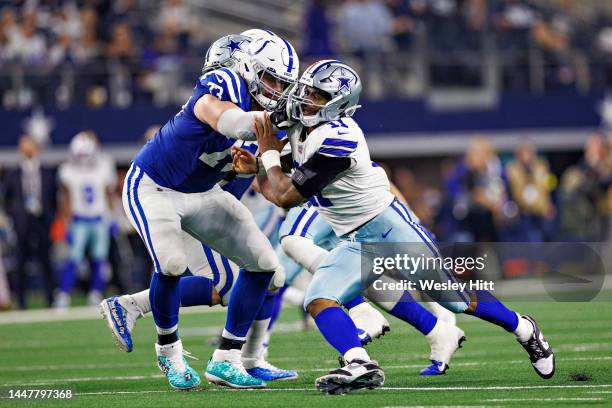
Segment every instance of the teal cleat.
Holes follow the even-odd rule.
[[[253,388],[262,388],[266,387],[266,382],[251,375],[246,371],[240,359],[240,350],[218,350],[214,353],[222,356],[226,358],[215,359],[215,355],[209,360],[205,375],[206,379],[213,384],[228,386],[232,388],[244,389]]]
[[[183,355],[181,339],[176,342],[168,345],[161,346],[156,343],[157,359],[157,363],[159,368],[166,376],[171,387],[175,389],[184,390],[188,390],[197,387],[201,381],[197,372],[189,366]]]

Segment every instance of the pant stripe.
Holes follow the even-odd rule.
[[[300,213],[296,219],[288,235],[294,235],[302,219],[306,213],[307,211],[307,209],[303,208]]]
[[[134,199],[135,203],[144,225],[144,229],[149,247],[149,250],[154,260],[155,268],[157,272],[161,273],[161,268],[156,254],[153,246],[150,234],[147,220],[143,209],[138,197],[138,188],[144,174],[145,173],[141,170],[139,174],[134,183]]]
[[[226,272],[226,280],[225,284],[219,293],[222,298],[231,288],[232,288],[234,279],[234,273],[230,264],[229,263],[228,259],[226,257],[222,256],[222,263]]]
[[[400,216],[417,234],[428,247],[434,256],[438,257],[442,257],[441,256],[435,247],[435,243],[431,242],[425,235],[428,235],[421,232],[420,227],[417,227],[415,223],[407,220],[399,209],[393,205],[397,203],[393,202],[391,206]],[[447,269],[443,267],[442,269],[449,279],[453,281],[456,279]],[[468,302],[468,300],[462,292],[456,291],[463,301]]]
[[[317,217],[318,213],[319,212],[315,211],[313,213],[307,221],[302,230],[300,234],[301,237],[305,237],[306,233],[307,233],[310,226],[316,217]]]
[[[220,280],[220,273],[213,254],[211,249],[207,246],[203,244],[202,245],[203,249],[207,259],[210,267],[213,273],[213,283],[215,286],[219,284]]]
[[[397,205],[398,209],[399,209],[405,214],[409,221],[414,222],[414,221],[410,215],[410,212],[405,206],[402,202],[396,199],[394,203]]]

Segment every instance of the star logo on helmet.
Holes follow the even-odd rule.
[[[332,73],[331,78],[335,79],[338,82],[340,91],[349,91],[350,89],[350,85],[354,80],[354,78],[350,77],[348,73],[342,68]]]
[[[236,41],[232,39],[229,39],[229,42],[223,47],[228,49],[230,53],[230,57],[231,55],[232,57],[236,50],[237,51],[241,50],[241,45],[243,41]]]

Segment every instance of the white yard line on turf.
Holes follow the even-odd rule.
[[[67,364],[63,365],[59,364],[43,365],[39,365],[27,367],[0,367],[0,372],[6,372],[17,371],[21,372],[38,371],[60,371],[65,370],[88,369],[95,370],[109,368],[151,368],[153,364],[145,363],[111,363],[109,364]],[[498,365],[500,361],[474,361],[472,362],[461,362],[451,363],[455,367],[467,367],[482,366],[494,364]],[[599,357],[579,357],[558,359],[560,361],[607,361],[612,360],[612,356],[601,356]],[[386,365],[382,368],[391,370],[400,369],[423,368],[424,363],[419,364]],[[303,368],[296,371],[305,373],[314,372],[323,372],[328,371],[328,368]],[[510,360],[502,362],[505,364],[527,364],[527,360]],[[51,381],[64,382],[69,380],[57,379],[59,380],[39,380],[42,381]],[[270,360],[273,364],[281,360],[272,358]],[[117,377],[102,377],[111,380]],[[335,363],[335,361],[330,361],[329,364]]]
[[[530,401],[544,402],[563,401],[601,401],[605,400],[604,398],[590,397],[560,397],[556,398],[510,398],[488,399],[483,401],[490,402],[517,402],[521,401],[525,402]]]
[[[558,389],[571,388],[595,388],[612,387],[612,385],[607,384],[605,385],[565,385],[543,386],[501,386],[497,387],[493,386],[481,387],[381,387],[376,389],[388,391],[491,391],[506,390],[510,391],[517,390],[545,389],[552,388]],[[256,392],[294,392],[317,391],[313,388],[271,388],[253,389],[237,390],[229,388],[220,387],[201,389],[201,391],[206,392],[234,391],[241,392],[247,391]],[[174,390],[169,389],[165,390],[120,391],[107,391],[95,392],[75,393],[76,396],[101,395],[120,394],[140,394],[153,393],[178,392]],[[548,399],[544,398],[525,399],[525,401],[531,400],[535,401],[540,400],[563,400],[561,398],[552,398]],[[594,397],[590,398],[588,397],[583,400],[602,400],[603,398]],[[498,401],[512,401],[513,399],[500,399]],[[572,396],[564,399],[569,400],[573,400]],[[496,400],[490,398],[491,403]],[[523,399],[514,399],[519,401]]]

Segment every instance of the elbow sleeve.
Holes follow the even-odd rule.
[[[217,131],[227,137],[241,140],[252,141],[256,140],[256,138],[253,121],[257,118],[262,120],[266,117],[264,111],[250,112],[245,112],[237,107],[236,109],[229,109],[223,112],[220,116],[217,123]]]

